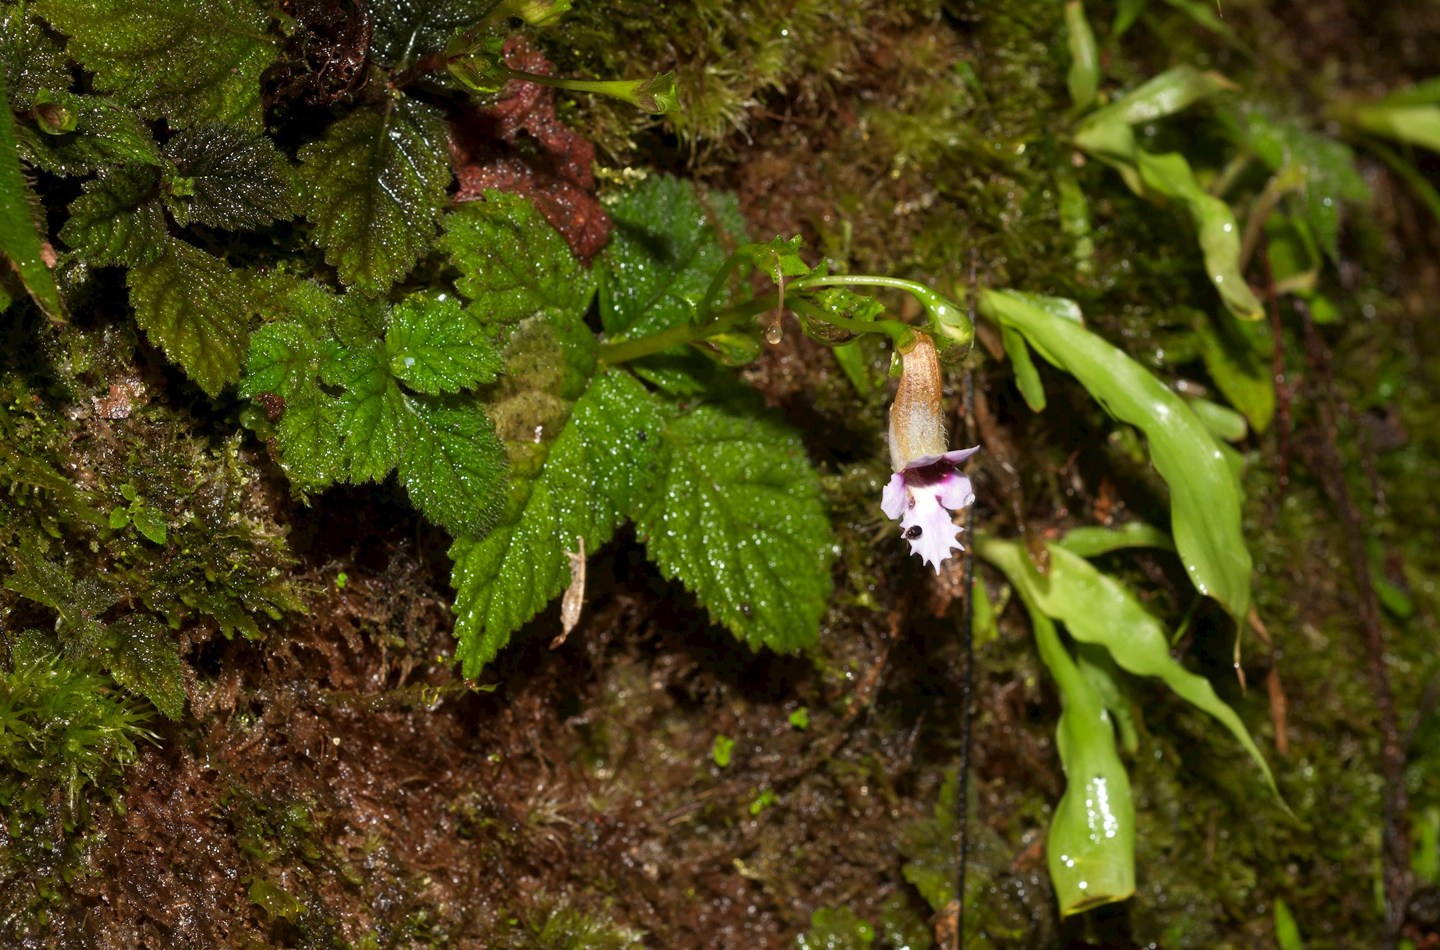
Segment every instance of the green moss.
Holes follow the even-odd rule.
[[[65,329],[45,350],[54,374],[38,386],[18,363],[0,367],[0,430],[6,436],[0,454],[0,544],[0,567],[12,592],[11,602],[32,622],[43,623],[45,609],[61,612],[60,634],[66,648],[109,663],[104,630],[138,610],[171,629],[209,624],[224,635],[258,636],[261,622],[301,605],[284,571],[293,563],[253,460],[242,457],[239,436],[211,439],[195,433],[192,418],[157,399],[155,380],[131,360],[132,340],[124,333]],[[43,561],[54,578],[50,595],[13,580],[25,565],[13,559],[24,550],[32,568]],[[92,591],[82,616],[67,619],[52,599],[78,583]]]

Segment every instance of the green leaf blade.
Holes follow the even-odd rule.
[[[390,371],[400,380],[415,391],[433,395],[458,392],[495,379],[502,366],[501,357],[484,322],[473,311],[465,309],[452,295],[412,295],[394,308],[386,338],[386,350]]]
[[[398,462],[399,479],[414,503],[426,517],[457,535],[481,535],[494,525],[503,502],[503,486],[506,467],[505,453],[492,425],[477,402],[407,397],[404,402],[407,410],[404,452]]]
[[[1120,758],[1113,727],[1103,701],[1062,644],[1053,622],[1034,602],[1027,588],[1018,588],[1029,609],[1038,653],[1055,680],[1063,707],[1056,728],[1056,746],[1066,778],[1066,788],[1052,815],[1046,846],[1047,863],[1062,917],[1130,898],[1135,890],[1134,852],[1136,827],[1128,774]]]
[[[136,322],[147,335],[209,395],[215,397],[225,386],[238,379],[248,348],[251,305],[241,274],[217,258],[173,238],[167,241],[160,256],[148,263],[132,267],[127,276]]]
[[[188,185],[188,194],[168,198],[173,216],[182,227],[192,222],[230,230],[257,229],[277,219],[289,219],[296,211],[289,165],[267,136],[236,127],[211,124],[180,132],[166,145],[165,154]]]
[[[1215,692],[1210,682],[1184,668],[1170,655],[1168,639],[1160,622],[1120,583],[1075,554],[1057,545],[1048,545],[1051,563],[1047,575],[1039,575],[1018,543],[978,539],[976,553],[1000,569],[1017,588],[1023,588],[1041,612],[1064,625],[1075,640],[1104,646],[1120,667],[1133,674],[1158,678],[1182,699],[1214,718],[1236,739],[1255,762],[1272,792],[1279,798],[1279,792],[1269,766],[1238,715]]]
[[[384,113],[359,109],[332,125],[323,138],[300,150],[298,174],[307,218],[313,223],[316,242],[325,249],[326,261],[336,267],[342,284],[380,293],[407,274],[432,243],[450,180],[445,123],[437,110],[406,98],[393,101]]]
[[[575,404],[571,416],[554,443],[525,499],[513,502],[504,522],[483,538],[461,536],[453,546],[457,649],[467,676],[475,675],[509,640],[512,633],[544,608],[569,583],[569,561],[564,552],[577,550],[582,537],[587,551],[597,550],[654,485],[663,421],[658,403],[636,379],[618,370],[599,374]]]
[[[574,256],[560,234],[541,215],[531,202],[517,194],[486,192],[483,200],[466,202],[445,217],[441,245],[461,272],[455,286],[470,302],[470,307],[489,324],[508,328],[535,314],[563,315],[583,313],[595,292],[595,278]]]
[[[680,580],[718,621],[752,646],[792,651],[813,643],[830,593],[830,527],[820,499],[818,479],[794,433],[756,411],[753,404],[722,406],[706,405],[670,420],[664,430],[671,457],[661,486],[636,512],[636,521],[650,555],[666,576]]]
[[[981,311],[1000,324],[1017,330],[1046,360],[1074,375],[1113,417],[1141,428],[1148,438],[1154,465],[1170,487],[1172,530],[1181,560],[1196,590],[1219,601],[1237,623],[1244,623],[1249,612],[1252,563],[1241,529],[1241,489],[1217,443],[1185,403],[1138,363],[1077,323],[1050,315],[1015,293],[988,290],[981,295]]]
[[[15,134],[4,82],[0,81],[0,132],[0,207],[6,209],[0,215],[0,252],[12,262],[23,284],[42,311],[53,319],[64,319],[64,309],[53,274],[43,258],[40,236],[31,212],[40,208],[32,195],[19,165]]]
[[[59,231],[60,239],[83,255],[88,263],[95,265],[139,265],[151,263],[163,252],[169,241],[163,208],[156,198],[158,185],[157,170],[143,166],[126,166],[87,182],[82,187],[82,194],[69,205],[70,217]]]
[[[667,176],[654,176],[623,194],[609,208],[616,229],[602,259],[603,277],[600,294],[601,325],[614,338],[642,336],[694,321],[697,308],[727,254],[726,243],[734,247],[748,241],[735,197],[717,193],[702,195],[688,182]]]
[[[163,116],[175,126],[190,126],[208,122],[221,122],[259,131],[262,127],[260,75],[275,59],[276,47],[267,30],[268,13],[251,0],[171,0],[138,8],[125,0],[42,0],[34,5],[37,13],[69,37],[68,52],[95,74],[96,86],[155,117]]]

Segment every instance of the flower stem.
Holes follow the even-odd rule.
[[[755,315],[774,308],[777,303],[777,295],[769,295],[721,312],[705,325],[683,324],[657,333],[631,340],[600,344],[598,358],[603,365],[612,366],[632,361],[682,345],[696,342],[737,329]]]

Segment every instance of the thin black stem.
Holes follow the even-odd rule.
[[[966,509],[965,527],[966,549],[964,553],[962,587],[964,601],[961,620],[961,642],[964,665],[962,680],[961,742],[957,804],[956,831],[959,836],[956,885],[957,911],[956,942],[957,950],[963,950],[966,942],[965,929],[965,895],[969,846],[969,782],[971,767],[974,677],[973,606],[974,600],[974,503]],[[974,421],[975,401],[973,369],[967,369],[964,380],[963,408],[967,442],[975,444]],[[967,307],[972,327],[975,322],[977,293],[967,293]],[[976,259],[972,250],[969,282],[972,289],[976,284]]]

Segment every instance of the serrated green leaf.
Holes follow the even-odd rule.
[[[182,718],[185,695],[179,646],[176,636],[153,615],[145,613],[131,613],[120,620],[108,626],[104,635],[105,645],[101,660],[111,675],[123,688],[146,697],[170,720]]]
[[[252,308],[240,273],[219,259],[171,237],[164,242],[162,254],[151,261],[131,267],[127,277],[137,324],[158,347],[210,396],[216,396],[226,385],[238,379],[247,350]]]
[[[500,526],[484,538],[460,537],[451,550],[454,567],[456,630],[465,676],[475,675],[507,643],[512,633],[536,614],[570,582],[569,560],[564,552],[578,550],[581,537],[588,552],[607,542],[627,511],[637,506],[656,481],[656,455],[665,448],[660,436],[664,425],[658,403],[635,379],[622,371],[607,371],[597,376],[574,406],[571,415],[555,439],[527,496],[512,503]]]
[[[336,297],[314,284],[297,282],[292,285],[268,288],[267,308],[279,309],[285,317],[258,330],[253,339],[242,394],[252,397],[275,393],[285,402],[276,430],[283,462],[290,477],[303,490],[318,489],[335,481],[381,481],[398,468],[400,481],[424,516],[458,534],[481,534],[493,524],[501,501],[505,453],[477,397],[437,398],[405,391],[392,367],[395,346],[386,336],[394,330],[394,315],[386,312],[383,302],[352,294]]]
[[[55,319],[63,319],[64,309],[53,274],[43,260],[40,236],[31,210],[39,211],[38,204],[34,202],[20,167],[12,120],[4,85],[0,82],[0,208],[0,252],[12,262],[22,282],[43,312]]]
[[[176,175],[187,185],[183,192],[167,195],[167,204],[178,225],[185,226],[193,222],[220,228],[236,230],[255,229],[277,219],[287,219],[295,214],[295,200],[289,167],[268,136],[232,126],[206,125],[180,132],[165,146],[165,155],[174,163]]]
[[[1128,589],[1075,554],[1056,545],[1049,545],[1049,571],[1043,576],[1034,567],[1020,543],[976,537],[976,553],[995,566],[1046,615],[1063,624],[1075,640],[1104,646],[1120,667],[1135,675],[1156,677],[1163,681],[1176,695],[1213,717],[1241,744],[1259,768],[1268,786],[1279,798],[1279,792],[1266,761],[1237,714],[1215,692],[1210,682],[1184,668],[1170,655],[1168,639],[1160,622],[1148,612]]]
[[[155,168],[137,165],[122,167],[85,183],[82,194],[70,204],[70,216],[59,232],[60,238],[91,265],[139,265],[154,261],[164,250],[168,241],[164,211],[158,200],[158,173]]]
[[[442,294],[409,296],[393,309],[386,339],[386,349],[390,371],[401,381],[414,391],[430,394],[455,393],[495,379],[502,367],[502,361],[488,328],[473,310],[466,310],[454,297]]]
[[[440,399],[424,397],[405,397],[407,441],[399,466],[399,479],[422,514],[456,534],[479,535],[492,528],[504,498],[505,453],[492,425],[474,400]]]
[[[615,227],[612,239],[601,258],[600,312],[603,328],[613,338],[643,336],[692,321],[711,281],[731,249],[747,242],[744,222],[734,196],[722,193],[699,193],[691,182],[657,174],[622,194],[608,207]]]
[[[446,126],[438,110],[407,98],[391,100],[383,113],[363,108],[332,124],[322,139],[300,150],[298,172],[307,218],[313,223],[315,240],[325,249],[327,262],[336,267],[342,283],[371,291],[382,291],[407,274],[432,241],[450,180]]]
[[[668,447],[668,462],[661,485],[635,509],[635,521],[651,558],[666,576],[677,579],[693,592],[712,617],[754,648],[794,650],[814,642],[830,591],[831,530],[819,494],[818,479],[795,433],[762,412],[749,399],[722,405],[705,405],[671,416],[662,431]]]
[[[17,3],[0,4],[0,75],[8,92],[9,100],[17,113],[21,113],[29,107],[37,93],[43,89],[57,90],[67,89],[74,80],[61,46],[34,16],[30,5]]]
[[[1052,815],[1046,846],[1047,863],[1062,917],[1129,898],[1135,891],[1134,855],[1135,817],[1128,774],[1120,759],[1114,731],[1105,704],[1060,641],[1055,625],[1036,603],[1027,586],[1016,587],[1029,610],[1038,653],[1054,679],[1063,707],[1056,728],[1056,746],[1066,778],[1066,788]]]
[[[96,88],[112,92],[124,102],[141,107],[149,116],[164,117],[177,128],[217,121],[258,131],[262,128],[260,76],[275,58],[275,42],[267,31],[269,14],[252,0],[170,0],[138,6],[125,0],[38,0],[33,9],[69,38],[67,52],[94,74]]]
[[[149,130],[133,109],[105,96],[79,95],[65,91],[41,90],[48,103],[42,108],[60,110],[73,119],[74,130],[58,134],[47,134],[34,119],[21,136],[21,148],[27,159],[39,167],[58,175],[73,176],[95,172],[119,164],[160,164],[160,153]]]
[[[558,232],[544,219],[529,200],[514,194],[489,191],[482,200],[466,202],[445,217],[441,244],[460,272],[455,285],[470,302],[470,307],[489,324],[505,327],[540,313],[555,315],[584,313],[596,289],[592,272],[581,265]]]
[[[344,476],[339,402],[326,394],[319,384],[331,336],[329,316],[333,302],[329,294],[315,284],[297,284],[276,304],[288,310],[289,319],[266,325],[253,334],[241,394],[250,398],[269,394],[281,397],[284,403],[278,425],[278,437],[287,474],[301,491],[323,487]]]
[[[1218,445],[1187,405],[1150,373],[1118,349],[1073,321],[1052,316],[1014,293],[986,290],[980,297],[981,312],[998,323],[1016,329],[1050,363],[1073,374],[1110,414],[1145,431],[1155,467],[1170,487],[1172,528],[1181,561],[1197,590],[1218,600],[1237,623],[1245,623],[1249,612],[1252,563],[1241,528],[1241,488]]]
[[[478,22],[499,5],[500,0],[377,0],[368,6],[373,26],[371,53],[380,63],[389,66],[413,63],[421,57],[442,50],[452,35]]]

